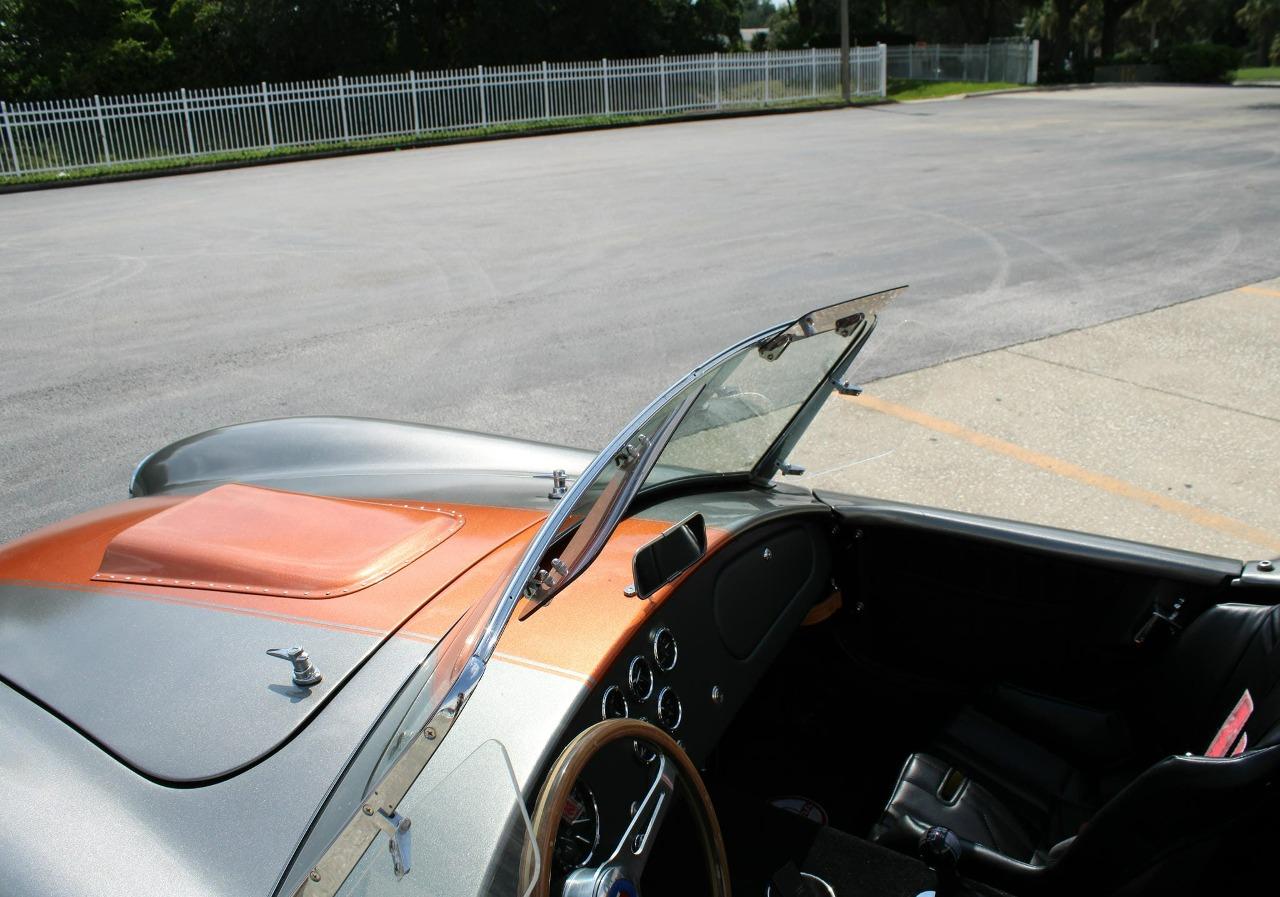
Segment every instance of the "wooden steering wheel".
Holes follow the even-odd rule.
[[[652,724],[636,719],[618,718],[597,722],[574,738],[554,762],[540,792],[532,818],[533,834],[541,860],[531,897],[551,897],[551,857],[563,809],[578,778],[590,760],[606,745],[625,739],[639,739],[652,747],[656,755],[655,776],[618,845],[597,867],[576,869],[567,879],[561,897],[640,897],[639,882],[651,853],[654,840],[677,790],[687,800],[695,821],[711,885],[710,897],[730,897],[727,857],[715,811],[703,781],[687,754],[668,734]]]

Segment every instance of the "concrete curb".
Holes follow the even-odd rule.
[[[888,99],[876,99],[865,102],[836,102],[802,106],[735,110],[687,114],[663,118],[620,122],[604,124],[541,128],[504,133],[470,135],[413,141],[391,145],[348,147],[312,153],[299,152],[252,159],[236,160],[95,176],[0,185],[0,195],[213,172],[225,170],[407,150],[566,134],[675,124],[691,122],[828,111],[894,104],[899,101]]]

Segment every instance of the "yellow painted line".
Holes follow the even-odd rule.
[[[1089,470],[1067,461],[1040,453],[1008,441],[973,430],[956,423],[876,397],[865,394],[854,400],[859,405],[926,428],[1120,497],[1126,498],[1183,518],[1203,527],[1280,551],[1280,540],[1277,536],[1230,517],[1137,486],[1114,477]]]
[[[1276,289],[1254,286],[1243,286],[1238,288],[1239,291],[1274,297],[1280,297],[1280,289]]]

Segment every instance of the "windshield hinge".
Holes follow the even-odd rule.
[[[624,445],[614,457],[614,463],[620,470],[626,470],[633,466],[644,453],[650,444],[648,438],[642,434],[638,434],[635,440]]]
[[[767,361],[774,361],[778,359],[792,340],[792,335],[787,332],[783,332],[761,342],[758,347],[759,355]]]
[[[392,859],[394,875],[397,880],[402,879],[411,869],[411,819],[395,811],[389,812],[382,809],[375,810],[367,804],[364,809],[366,814],[371,816],[373,820],[389,837],[389,851]]]
[[[837,377],[832,377],[831,382],[833,389],[841,395],[852,396],[859,396],[865,391],[863,387],[841,380]]]

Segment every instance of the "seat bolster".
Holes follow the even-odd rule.
[[[1070,836],[1099,803],[1096,783],[1053,752],[1005,725],[972,708],[966,708],[955,717],[932,747],[931,754],[975,777],[1010,810],[1021,818],[1034,821],[1048,843]]]
[[[999,854],[1024,862],[1033,862],[1037,856],[1035,838],[1029,827],[980,784],[966,777],[951,801],[938,796],[951,767],[947,762],[927,754],[916,753],[907,759],[880,821],[872,830],[870,840],[914,854],[920,834],[933,825],[946,826],[963,839],[980,844]]]

